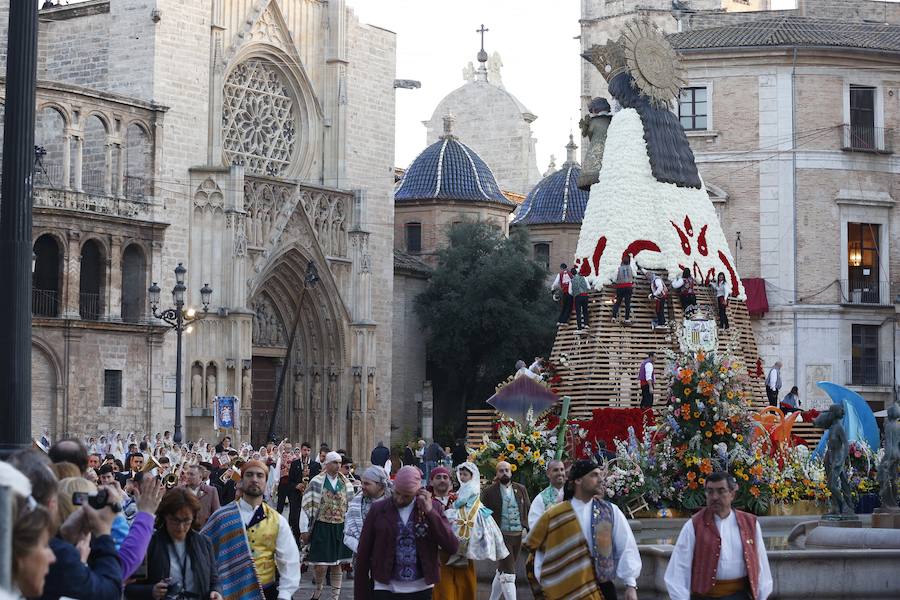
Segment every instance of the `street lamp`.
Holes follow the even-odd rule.
[[[182,334],[186,331],[190,332],[192,323],[203,318],[207,313],[212,293],[208,283],[204,284],[200,291],[203,312],[199,314],[192,308],[185,310],[184,305],[186,287],[184,283],[187,270],[181,262],[174,270],[176,279],[176,283],[172,291],[174,307],[160,311],[159,307],[161,290],[156,281],[148,289],[150,307],[153,316],[168,323],[176,332],[177,339],[176,350],[175,415],[175,422],[173,439],[174,443],[181,443],[182,439],[181,427],[181,395],[182,373]]]

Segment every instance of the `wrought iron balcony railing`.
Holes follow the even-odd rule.
[[[874,127],[861,125],[847,124],[843,124],[842,149],[846,151],[854,151],[880,153],[893,153],[893,130],[881,127]]]
[[[845,381],[846,385],[863,386],[892,386],[894,379],[894,363],[891,361],[883,361],[860,358],[849,359],[844,361]]]

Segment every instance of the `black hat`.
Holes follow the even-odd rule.
[[[567,264],[565,263],[561,263],[560,265],[560,269],[565,269],[567,268]]]

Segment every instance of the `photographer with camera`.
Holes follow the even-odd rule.
[[[192,525],[200,508],[200,503],[192,491],[177,487],[166,492],[158,506],[156,518],[157,528],[150,541],[146,559],[147,576],[138,583],[126,585],[125,596],[128,600],[222,600],[212,544],[206,537],[192,530]]]

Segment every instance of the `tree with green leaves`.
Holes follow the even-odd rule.
[[[435,424],[453,420],[458,432],[467,408],[479,408],[493,394],[495,385],[514,372],[514,365],[519,358],[530,364],[534,356],[549,356],[556,330],[555,319],[557,308],[548,295],[548,273],[544,267],[532,259],[528,233],[517,227],[507,239],[500,231],[483,222],[464,222],[451,226],[448,245],[438,253],[438,261],[425,292],[417,297],[416,312],[425,325],[431,376],[435,383]]]

